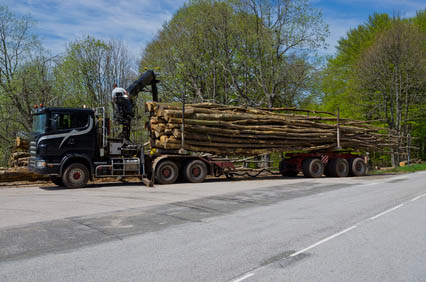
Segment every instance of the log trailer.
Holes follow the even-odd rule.
[[[154,182],[162,184],[172,184],[179,178],[194,183],[199,183],[204,181],[207,175],[218,176],[224,175],[231,177],[239,174],[235,169],[234,162],[228,159],[199,154],[189,153],[184,150],[152,150],[146,154],[144,144],[128,144],[124,139],[110,138],[110,121],[103,106],[95,109],[77,108],[40,107],[33,110],[33,125],[30,143],[30,158],[28,166],[29,170],[40,174],[49,175],[52,182],[57,185],[72,188],[84,188],[90,179],[106,177],[138,177],[148,186],[152,186]],[[364,175],[366,171],[366,165],[363,158],[350,152],[336,151],[332,152],[288,153],[281,161],[278,169],[283,176],[296,176],[301,170],[305,177],[320,177],[324,174],[328,176],[342,177],[350,175],[359,176]],[[157,85],[158,81],[152,70],[146,72],[127,89],[131,97],[136,97],[139,92],[146,90],[145,86],[150,86],[154,102],[158,100]]]

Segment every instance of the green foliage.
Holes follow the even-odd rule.
[[[64,56],[55,68],[55,75],[57,79],[57,83],[56,88],[61,90],[62,95],[67,97],[61,106],[79,106],[86,105],[92,107],[108,105],[111,101],[112,84],[115,82],[123,86],[128,83],[133,75],[130,62],[127,51],[121,43],[113,41],[107,42],[88,36],[87,37],[70,43]]]
[[[368,173],[370,174],[375,174],[373,175],[382,174],[402,173],[406,173],[420,171],[425,171],[426,169],[426,163],[423,163],[419,164],[413,164],[405,166],[392,168],[393,169],[379,170],[373,170]]]
[[[426,33],[426,9],[422,9],[424,10],[418,10],[415,17],[410,19],[411,22],[420,29],[422,33]]]
[[[179,10],[169,22],[164,24],[162,29],[144,51],[140,68],[160,68],[162,77],[162,85],[165,95],[161,98],[167,101],[180,100],[183,94],[192,102],[208,101],[229,104],[241,104],[270,106],[295,105],[303,101],[314,71],[312,57],[307,56],[307,52],[321,47],[327,34],[327,27],[323,22],[320,12],[310,7],[307,1],[302,0],[290,1],[206,1],[200,0],[191,2]]]
[[[34,104],[42,104],[50,106],[63,106],[80,107],[85,104],[92,107],[101,105],[109,107],[112,84],[116,82],[121,85],[125,86],[135,78],[128,52],[122,43],[111,40],[106,42],[89,36],[85,38],[70,43],[64,56],[52,56],[42,48],[36,36],[32,34],[33,21],[30,16],[19,17],[10,12],[7,7],[0,6],[0,59],[0,152],[2,156],[0,160],[0,165],[5,166],[16,135],[27,137],[32,125],[32,119],[31,112]]]
[[[348,32],[346,37],[340,40],[336,56],[329,59],[328,63],[322,74],[321,89],[323,93],[322,110],[335,111],[339,107],[343,117],[372,120],[382,120],[377,123],[395,131],[397,136],[401,136],[401,146],[406,146],[404,137],[411,129],[414,136],[419,137],[412,142],[424,150],[424,123],[426,112],[426,66],[425,62],[426,52],[426,21],[425,10],[417,12],[416,17],[408,19],[392,18],[385,14],[375,14],[369,17],[367,22]],[[394,165],[398,159],[393,159]]]
[[[30,129],[31,119],[30,112],[32,103],[39,100],[39,97],[44,95],[45,88],[37,87],[35,91],[30,91],[28,87],[41,86],[38,79],[42,79],[49,80],[48,75],[48,63],[42,57],[39,43],[36,37],[30,32],[33,22],[29,16],[19,17],[10,12],[6,6],[0,6],[0,111],[0,151],[2,158],[0,159],[1,165],[5,165],[7,161],[10,145],[18,132]]]
[[[392,21],[387,14],[373,14],[365,24],[360,25],[356,28],[349,30],[346,37],[342,38],[338,41],[337,52],[336,56],[329,59],[327,66],[323,72],[323,76],[321,88],[322,88],[324,95],[322,102],[323,104],[322,109],[331,112],[336,112],[339,106],[343,117],[362,119],[369,119],[369,116],[366,116],[363,110],[363,100],[357,88],[358,86],[354,72],[357,66],[358,61],[362,56],[363,52],[374,43],[376,35],[390,27]]]

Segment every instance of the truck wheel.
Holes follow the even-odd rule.
[[[338,159],[334,159],[330,160],[327,166],[326,170],[326,174],[327,176],[336,177],[344,177],[348,176],[349,170],[349,164],[347,160],[342,158],[336,158]]]
[[[73,163],[66,168],[64,173],[62,177],[62,180],[65,186],[69,188],[81,188],[85,187],[89,179],[89,171],[86,166],[80,163]]]
[[[282,175],[283,176],[294,177],[298,175],[298,171],[296,171],[289,169],[288,164],[289,163],[285,160],[281,160],[281,162],[279,164],[279,170]]]
[[[64,184],[61,177],[55,176],[50,176],[50,178],[51,182],[58,186],[64,186]]]
[[[171,184],[175,182],[178,177],[178,168],[176,164],[172,161],[166,160],[162,161],[161,161],[156,169],[156,174],[155,172],[156,177],[156,181],[157,181],[161,184]]]
[[[365,175],[366,171],[367,171],[367,167],[363,159],[361,158],[354,158],[349,160],[349,167],[350,169],[349,174],[352,176],[361,176]]]
[[[321,160],[314,158],[310,158],[303,161],[302,170],[305,177],[316,178],[321,177],[324,171],[324,165],[321,161]]]
[[[187,181],[193,183],[200,183],[204,181],[207,175],[207,167],[205,163],[203,161],[199,160],[192,160],[185,165],[184,170],[184,176]]]

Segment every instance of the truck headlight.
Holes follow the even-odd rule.
[[[45,161],[36,161],[36,167],[39,168],[45,168],[47,164],[46,163]]]

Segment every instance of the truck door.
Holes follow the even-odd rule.
[[[82,154],[86,154],[92,157],[95,151],[96,142],[93,117],[87,112],[59,112],[57,113],[53,113],[52,117],[56,124],[56,130],[54,135],[50,136],[50,140],[48,148],[48,155],[53,156],[61,156],[65,154],[73,152]]]

